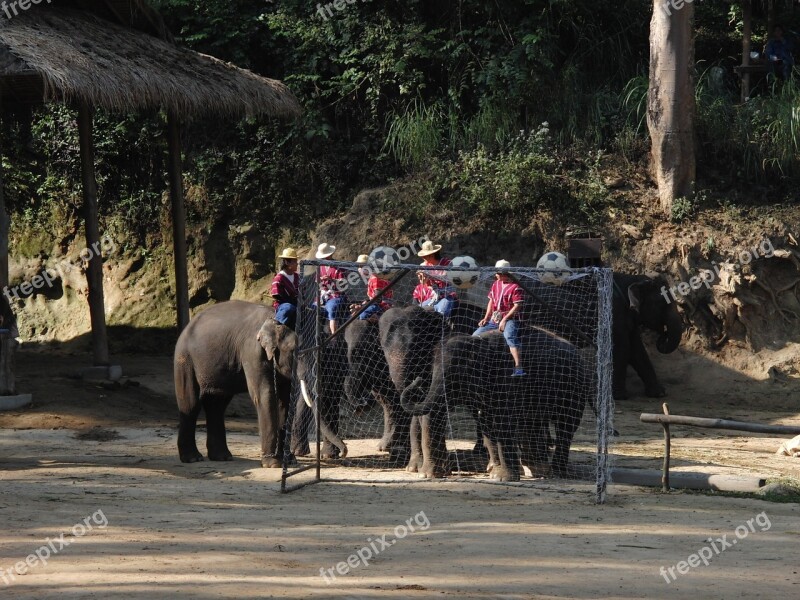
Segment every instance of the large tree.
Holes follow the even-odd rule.
[[[652,143],[652,167],[657,184],[661,208],[669,213],[674,199],[692,195],[695,177],[694,126],[695,104],[694,87],[692,74],[694,53],[693,32],[694,11],[693,0],[655,0],[650,31],[650,70],[647,123]]]

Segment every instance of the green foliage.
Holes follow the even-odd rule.
[[[673,223],[680,223],[687,220],[693,216],[696,209],[696,205],[694,199],[685,197],[679,197],[674,200],[672,204],[670,217]]]

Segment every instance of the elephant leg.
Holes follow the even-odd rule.
[[[275,375],[271,369],[259,365],[258,369],[245,370],[245,374],[249,393],[257,411],[261,448],[261,463],[264,468],[277,468],[282,466],[283,452],[283,446],[280,440],[284,435],[285,411],[281,409],[274,380]]]
[[[620,327],[625,328],[623,333],[617,334],[615,325],[612,340],[612,382],[613,398],[616,400],[623,400],[628,398],[626,385],[627,373],[627,369],[631,355],[630,342],[633,337],[638,338],[638,331],[634,331],[632,334],[628,335],[627,324],[622,323]]]
[[[645,385],[645,392],[647,397],[656,398],[665,397],[666,391],[664,387],[658,380],[654,369],[645,347],[638,332],[634,332],[631,341],[631,346],[630,363]]]
[[[192,366],[185,364],[175,364],[175,379],[176,395],[179,413],[178,449],[181,462],[188,463],[203,461],[203,456],[199,451],[196,444],[196,424],[202,406],[199,400],[199,387]]]
[[[307,405],[302,397],[299,394],[291,426],[291,452],[296,456],[308,456],[311,452],[309,442],[309,434],[313,419],[313,414],[311,409]]]
[[[376,396],[384,411],[384,424],[385,430],[384,437],[387,441],[386,448],[389,453],[389,464],[393,466],[401,466],[408,463],[410,456],[410,415],[399,406],[399,400],[396,396],[396,392],[392,391],[385,396],[376,392]]]
[[[203,461],[204,457],[198,450],[195,437],[197,420],[202,406],[197,402],[189,413],[179,412],[179,419],[178,446],[180,460],[184,463],[190,463]]]
[[[423,464],[423,459],[421,441],[421,417],[413,416],[410,421],[409,430],[410,455],[406,471],[414,473],[419,472]]]
[[[500,481],[520,481],[520,456],[515,434],[516,428],[511,422],[512,416],[509,411],[501,409],[496,411],[489,421],[493,425],[489,434],[490,439],[496,444],[497,452],[497,463],[492,470],[491,477]]]
[[[519,437],[520,443],[521,464],[529,468],[533,477],[544,477],[549,476],[550,472],[548,457],[548,447],[550,438],[549,423],[545,420],[538,419],[528,425]]]
[[[445,439],[447,413],[433,413],[420,417],[423,460],[423,464],[420,473],[427,478],[440,478],[450,474],[450,469]]]
[[[486,473],[491,473],[498,464],[497,451],[496,445],[490,438],[487,434],[484,434],[483,443],[488,453],[488,463],[486,469]]]
[[[579,424],[575,419],[567,419],[569,420],[556,422],[555,426],[556,432],[556,441],[551,463],[552,467],[552,472],[555,477],[564,478],[568,475],[568,468],[569,452],[574,436]]]
[[[481,416],[481,411],[477,408],[473,408],[473,417],[476,424],[476,440],[472,452],[476,458],[484,458],[488,457],[488,451],[484,443],[484,428]]]
[[[380,396],[378,396],[379,402],[383,408],[384,424],[384,432],[382,437],[379,441],[377,448],[378,452],[389,452],[393,431],[393,425],[391,417],[391,410],[387,402]]]
[[[204,396],[202,400],[203,408],[206,416],[207,430],[207,448],[209,460],[216,461],[230,461],[233,457],[227,446],[224,413],[233,396],[212,395],[214,396]]]
[[[329,425],[332,431],[338,435],[339,429],[339,405],[338,401],[333,401],[329,398],[320,408],[320,415]],[[321,450],[321,457],[325,459],[334,459],[340,457],[340,450],[325,436]]]

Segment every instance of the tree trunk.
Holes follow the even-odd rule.
[[[692,196],[695,174],[694,131],[695,98],[692,73],[694,57],[693,38],[693,23],[694,5],[683,0],[655,0],[650,32],[650,84],[648,94],[648,127],[652,143],[652,169],[657,183],[661,209],[669,215],[675,198]]]

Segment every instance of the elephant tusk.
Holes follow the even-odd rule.
[[[305,381],[302,379],[300,379],[301,393],[305,402],[309,408],[313,408],[313,402],[310,397],[308,391]]]

